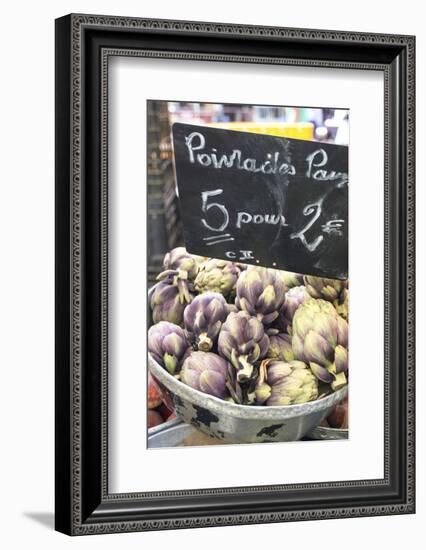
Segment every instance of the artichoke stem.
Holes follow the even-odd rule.
[[[342,372],[335,375],[335,379],[334,380],[331,384],[331,388],[335,391],[336,391],[347,384],[347,380],[346,376],[344,372]]]
[[[199,336],[198,345],[198,349],[205,352],[210,351],[213,345],[213,343],[211,339],[207,334],[208,333],[201,333]]]
[[[178,271],[178,278],[183,280],[187,280],[189,278],[188,276],[188,272],[186,270],[180,269]]]
[[[177,286],[179,290],[179,300],[181,304],[188,303],[188,305],[191,301],[191,297],[189,293],[187,284],[186,280],[185,280],[178,278],[177,281]]]
[[[240,404],[241,404],[241,401],[235,390],[232,385],[230,381],[229,380],[226,382],[226,386],[229,392],[231,397],[230,397],[235,403]]]
[[[253,370],[253,365],[251,364],[247,361],[247,356],[240,356],[238,360],[240,368],[237,374],[237,378],[239,382],[247,380],[252,376]]]

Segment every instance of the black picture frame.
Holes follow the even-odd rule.
[[[71,14],[56,20],[56,374],[55,378],[56,406],[55,450],[56,454],[56,530],[71,535],[78,535],[135,531],[415,513],[414,448],[414,292],[415,108],[415,36],[301,29]],[[146,57],[292,65],[380,71],[384,73],[385,271],[385,382],[384,479],[355,481],[143,493],[109,494],[107,466],[107,414],[108,394],[107,313],[107,198],[106,127],[108,118],[107,79],[108,58],[113,55],[140,55]]]

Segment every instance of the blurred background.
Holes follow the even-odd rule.
[[[174,247],[184,245],[174,174],[171,135],[171,125],[176,122],[189,123],[233,130],[330,143],[348,145],[349,137],[349,111],[342,109],[224,104],[185,102],[172,102],[149,100],[147,106],[147,149],[148,167],[147,172],[148,194],[148,286],[153,284],[158,273],[162,271],[162,261],[165,253]]]

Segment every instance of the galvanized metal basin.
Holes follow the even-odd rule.
[[[322,426],[317,426],[307,434],[310,438],[320,440],[337,440],[348,439],[349,429],[344,429],[334,428]]]
[[[344,398],[347,391],[347,387],[342,388],[336,392],[318,400],[302,404],[283,406],[250,406],[234,404],[196,390],[178,380],[171,375],[148,354],[148,363],[150,371],[167,401],[172,402],[178,418],[207,434],[213,436],[230,443],[251,443],[299,440],[330,414],[334,406]]]
[[[167,372],[148,352],[148,366],[151,373],[158,385],[169,408],[174,408],[178,418],[207,434],[229,443],[252,443],[282,441],[294,441],[299,440],[316,426],[331,413],[332,409],[346,396],[347,386],[323,398],[303,404],[283,406],[250,406],[234,404],[196,390],[183,383]],[[155,286],[148,291],[148,299],[154,290]]]
[[[165,448],[179,446],[185,438],[189,436],[195,429],[191,426],[184,423],[179,419],[173,419],[157,426],[148,429],[148,448]]]

